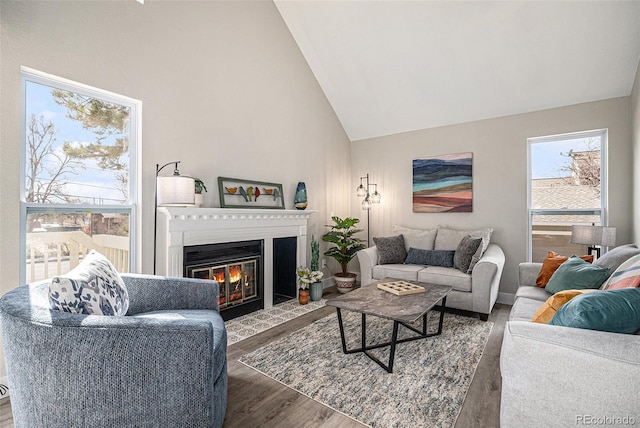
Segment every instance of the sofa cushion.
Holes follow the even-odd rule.
[[[538,300],[540,304],[548,299],[552,295],[543,288],[535,286],[519,286],[516,292],[515,297],[517,299],[520,297]]]
[[[521,297],[516,299],[509,314],[509,321],[522,321],[531,322],[532,317],[542,304],[541,300],[527,298],[525,297]]]
[[[396,235],[398,236],[382,237],[374,237],[373,240],[378,250],[378,264],[391,264],[404,263],[407,255],[404,245],[404,240],[402,235]]]
[[[401,264],[387,264],[385,265],[375,265],[372,270],[372,278],[378,280],[386,278],[392,278],[410,281],[416,281],[418,272],[425,267],[421,265]]]
[[[609,268],[611,272],[616,271],[620,265],[633,256],[640,255],[640,250],[636,244],[628,244],[613,248],[595,261],[594,264],[603,267]]]
[[[576,297],[561,307],[548,324],[552,325],[620,333],[635,334],[640,328],[640,288],[624,288],[612,290],[597,290],[591,293],[587,293]]]
[[[445,225],[439,225],[434,246],[434,249],[439,250],[456,250],[459,243],[465,236],[469,235],[475,238],[482,238],[482,244],[472,258],[472,260],[468,270],[471,271],[480,259],[488,247],[493,229],[489,228],[473,230],[460,230],[451,228]]]
[[[554,273],[545,288],[545,290],[553,294],[568,289],[594,289],[599,288],[609,275],[609,269],[593,265],[576,256],[571,256],[567,261],[560,265]]]
[[[49,285],[49,301],[51,309],[72,313],[91,315],[107,315],[124,316],[129,306],[129,299],[126,285],[115,268],[107,258],[93,249],[80,263],[79,265],[64,275],[53,277]]]
[[[537,287],[545,287],[553,274],[558,268],[561,264],[568,260],[569,257],[558,254],[553,251],[549,251],[544,261],[543,261],[541,269],[537,277],[536,282]],[[593,262],[593,256],[591,255],[580,256],[581,259],[590,263]]]
[[[631,287],[640,287],[640,254],[635,256],[622,263],[612,275],[605,282],[601,288],[604,290],[608,290]]]
[[[410,248],[404,263],[409,264],[425,265],[447,267],[454,267],[454,257],[455,251],[437,250],[427,250],[412,248]]]
[[[420,270],[417,274],[417,281],[422,282],[431,283],[440,285],[451,286],[458,291],[471,292],[472,280],[471,275],[462,272],[454,268],[448,268],[442,267],[430,266]]]
[[[425,250],[434,250],[434,244],[437,232],[437,229],[427,230],[412,229],[400,226],[393,226],[392,232],[394,235],[401,234],[404,239],[405,249],[408,253],[410,248],[413,248]]]
[[[462,272],[470,273],[470,266],[473,257],[482,243],[482,238],[474,238],[469,235],[463,238],[460,242],[454,254],[454,267]]]
[[[594,291],[593,289],[584,289],[582,290],[565,290],[557,293],[549,297],[535,313],[530,321],[534,322],[547,324],[552,319],[561,306],[565,304],[578,295]]]

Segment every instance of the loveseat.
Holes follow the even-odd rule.
[[[218,309],[218,284],[212,281],[142,275],[122,274],[129,300],[126,316],[89,315],[50,309],[48,280],[15,288],[0,299],[0,317],[14,423],[16,428],[63,427],[221,427],[225,416],[227,394],[226,330]]]
[[[615,333],[584,328],[577,328],[531,321],[552,295],[542,287],[535,285],[543,263],[520,263],[519,268],[519,285],[509,319],[505,326],[500,361],[502,379],[501,418],[501,427],[570,427],[586,425],[609,426],[622,426],[640,424],[640,396],[638,392],[638,381],[640,377],[640,335]],[[610,265],[611,275],[617,275],[623,270],[619,260]],[[567,303],[578,303],[577,296]],[[619,253],[629,253],[629,249],[623,249]]]
[[[482,242],[473,256],[472,266],[465,271],[437,262],[433,265],[408,263],[399,259],[394,263],[381,263],[380,251],[378,245],[361,250],[357,254],[360,266],[360,281],[363,286],[387,277],[410,281],[416,281],[450,286],[454,288],[447,297],[447,307],[478,313],[482,320],[487,320],[497,299],[500,281],[505,261],[505,255],[498,245],[489,242],[492,229],[469,230],[461,230],[439,225],[437,229],[425,230],[412,229],[395,225],[392,232],[393,237],[402,236],[405,248],[408,254],[407,259],[412,253],[411,248],[422,250],[428,256],[434,252],[455,252],[465,237],[481,238]],[[378,239],[374,238],[374,242],[382,242]]]

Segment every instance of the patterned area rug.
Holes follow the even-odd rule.
[[[228,338],[228,346],[233,344],[304,314],[325,306],[325,300],[311,301],[306,305],[300,305],[297,299],[293,299],[288,301],[281,303],[269,309],[257,311],[225,322]]]
[[[373,427],[453,427],[460,411],[493,325],[473,318],[449,314],[445,315],[442,335],[399,344],[396,351],[393,373],[389,374],[363,354],[343,354],[336,314],[332,314],[304,328],[241,357],[239,361],[271,378],[360,422]],[[391,340],[392,321],[367,316],[367,343],[378,343]],[[360,346],[360,315],[343,310],[348,349]],[[387,364],[389,347],[370,351]],[[431,313],[429,317],[429,331],[436,330],[438,313]],[[400,325],[399,338],[413,336],[413,332]]]

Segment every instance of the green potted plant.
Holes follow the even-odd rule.
[[[311,271],[315,272],[319,272],[320,274],[316,281],[310,284],[310,297],[312,301],[316,301],[321,300],[323,292],[323,285],[321,280],[323,273],[319,269],[319,242],[315,240],[312,234],[311,241],[311,249],[312,253],[311,262]]]
[[[200,207],[203,203],[204,199],[202,194],[203,190],[207,193],[207,189],[203,181],[198,178],[194,178],[195,186],[195,203],[196,207]]]
[[[359,219],[348,217],[342,219],[333,215],[332,220],[334,224],[326,226],[331,229],[322,237],[322,241],[334,244],[334,246],[325,251],[324,255],[334,258],[341,265],[341,272],[334,274],[336,285],[339,291],[345,293],[351,290],[355,284],[356,274],[347,271],[349,262],[354,258],[357,252],[365,248],[364,241],[354,236],[363,230],[355,228],[355,224],[359,223]]]

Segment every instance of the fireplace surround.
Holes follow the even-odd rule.
[[[213,244],[234,243],[246,241],[263,241],[262,263],[264,307],[266,309],[273,307],[274,291],[274,241],[278,238],[296,238],[296,266],[306,266],[307,234],[307,227],[309,216],[318,211],[303,210],[243,209],[179,207],[158,207],[157,242],[157,271],[158,275],[185,277],[185,262],[184,257],[185,247]]]

